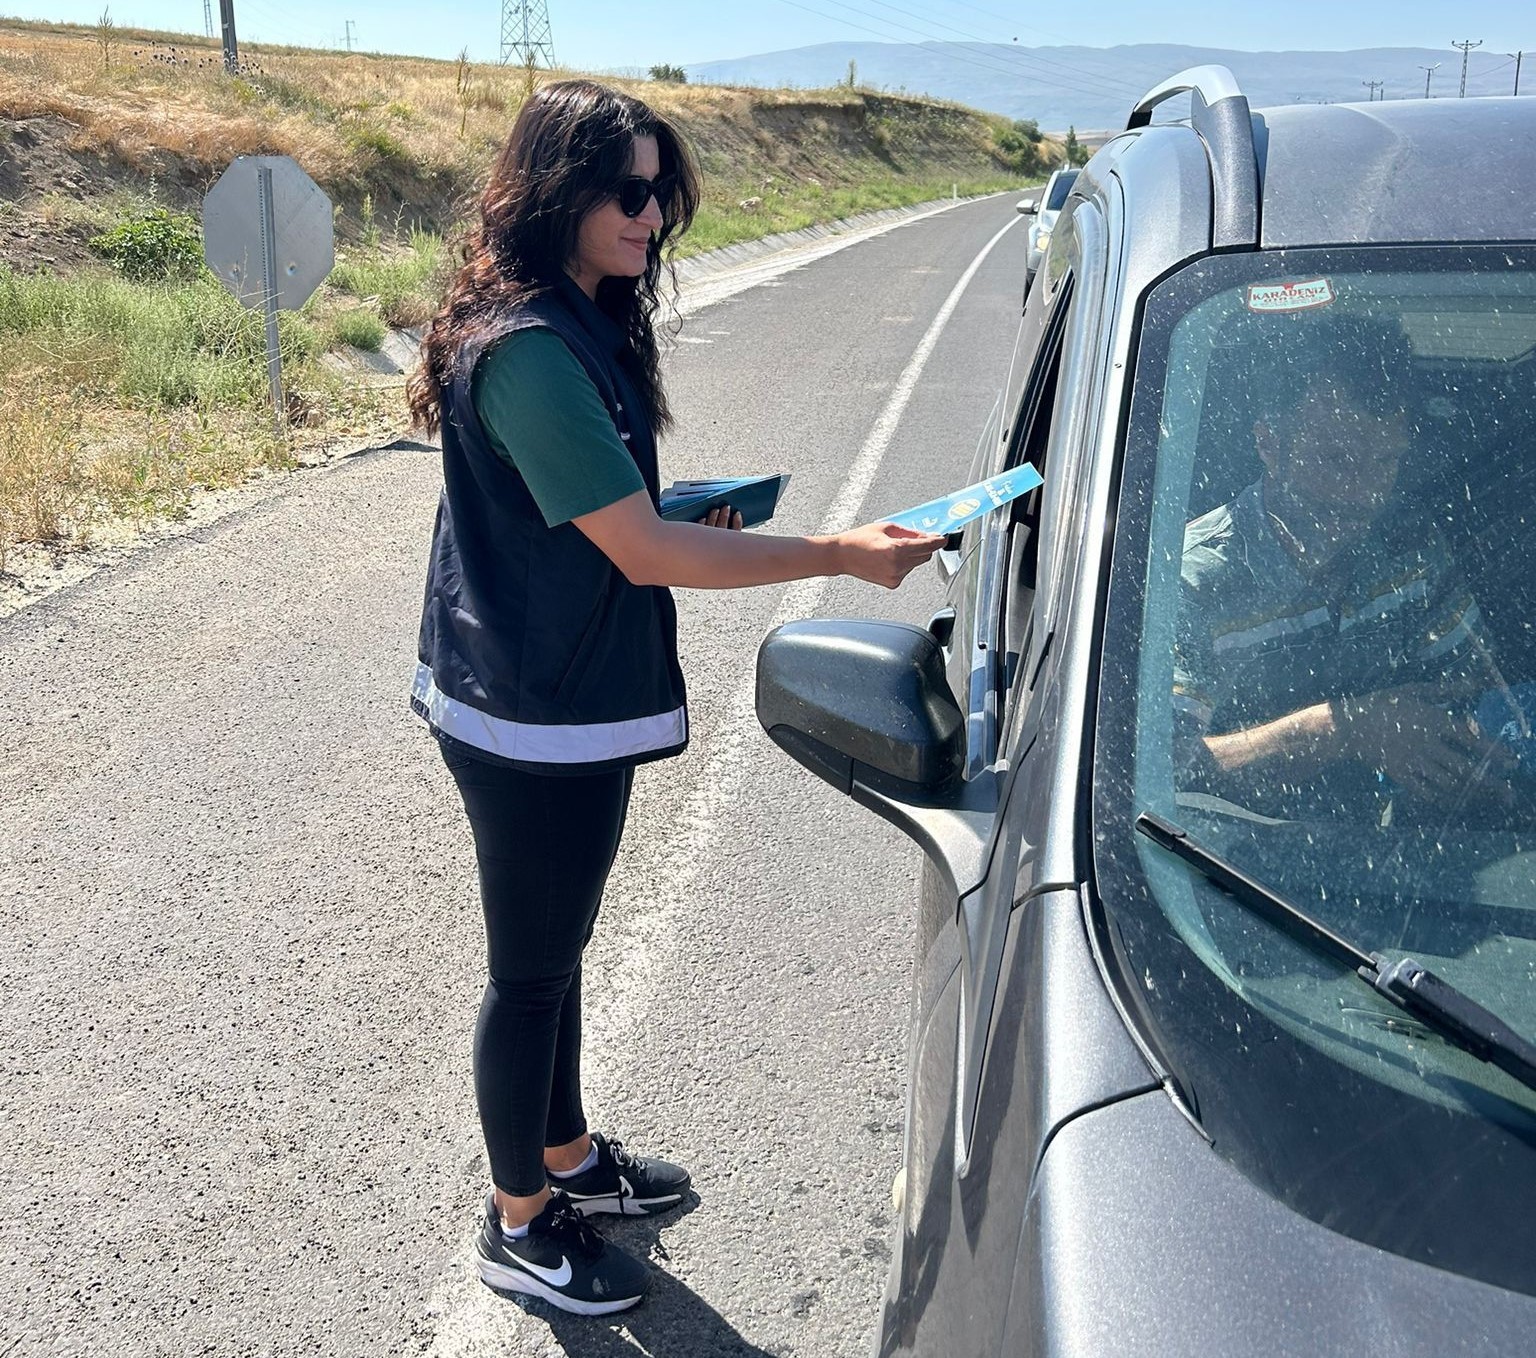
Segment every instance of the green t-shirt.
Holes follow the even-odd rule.
[[[471,390],[475,409],[495,451],[522,475],[548,526],[553,527],[602,508],[645,488],[641,473],[628,452],[592,380],[565,342],[551,330],[539,328],[517,331],[503,339],[477,365]]]

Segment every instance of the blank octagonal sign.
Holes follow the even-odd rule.
[[[275,302],[279,309],[298,309],[329,274],[334,264],[333,209],[325,193],[294,160],[285,156],[238,156],[206,195],[203,205],[204,254],[208,266],[232,293],[248,306],[263,305],[263,244],[259,170],[271,170],[276,273]]]

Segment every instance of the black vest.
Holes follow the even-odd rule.
[[[681,753],[688,735],[684,682],[676,651],[676,607],[666,588],[633,585],[572,522],[549,529],[522,477],[490,444],[470,397],[475,366],[498,340],[517,330],[542,327],[558,333],[591,377],[655,504],[660,492],[655,444],[640,396],[623,367],[633,360],[619,328],[571,283],[517,308],[486,339],[460,350],[451,388],[443,393],[442,445],[445,488],[440,501],[430,555],[412,705],[437,734],[486,759],[541,773],[584,774]]]

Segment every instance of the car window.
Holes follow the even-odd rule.
[[[1032,685],[1051,621],[1041,617],[1041,563],[1054,561],[1083,531],[1084,523],[1077,504],[1084,459],[1067,451],[1081,446],[1094,423],[1098,372],[1092,348],[1101,336],[1106,241],[1102,216],[1089,204],[1080,204],[1062,226],[1061,260],[1072,270],[1052,318],[1048,375],[1040,389],[1040,401],[1027,428],[1021,431],[1008,465],[1027,463],[1039,470],[1047,483],[1014,505],[1000,631],[1000,646],[1005,658],[999,707],[1005,746],[1013,742],[1009,719],[1024,710],[1023,693]]]
[[[1241,907],[1132,828],[1143,810],[1168,819],[1368,952],[1413,956],[1536,1040],[1536,314],[1536,259],[1529,250],[1444,249],[1275,253],[1206,259],[1161,284],[1149,300],[1137,369],[1104,650],[1094,772],[1094,877],[1126,966],[1130,994],[1207,1126],[1236,1158],[1262,1125],[1252,1165],[1298,1199],[1321,1193],[1331,1169],[1286,1158],[1329,1126],[1328,1167],[1372,1176],[1444,1142],[1493,1138],[1536,1135],[1536,1093],[1426,1031],[1346,972]]]
[[[1047,200],[1043,206],[1044,210],[1059,211],[1065,203],[1077,176],[1075,171],[1070,172],[1059,172],[1053,176],[1052,182],[1048,191]]]
[[[1041,515],[1045,491],[1042,485],[1012,503],[1003,530],[1005,559],[996,633],[1003,663],[996,677],[1001,697],[1012,691],[1027,644],[1035,599],[1041,532]],[[1064,338],[1072,308],[1074,281],[1069,274],[1062,281],[1058,298],[1048,319],[1036,361],[1013,420],[1005,469],[1030,465],[1044,476],[1057,404]]]

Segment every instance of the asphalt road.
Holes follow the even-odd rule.
[[[470,843],[450,782],[405,701],[439,464],[432,452],[400,445],[290,477],[244,508],[0,622],[0,1105],[0,1355],[815,1355],[865,1354],[885,1277],[904,1093],[907,984],[916,850],[776,752],[750,715],[754,649],[772,620],[815,613],[927,619],[940,597],[930,569],[893,594],[849,581],[679,596],[694,723],[689,753],[641,771],[627,837],[587,961],[586,1089],[593,1123],[692,1168],[698,1198],[679,1214],[603,1228],[655,1266],[648,1302],[613,1325],[495,1296],[474,1279],[468,1252],[486,1179],[467,1071],[483,963]],[[797,533],[876,517],[949,490],[964,472],[1005,371],[1017,319],[1024,232],[1004,233],[957,296],[957,283],[1013,216],[1012,198],[991,198],[914,221],[690,310],[668,372],[679,428],[662,449],[667,477],[792,470],[777,528]]]

